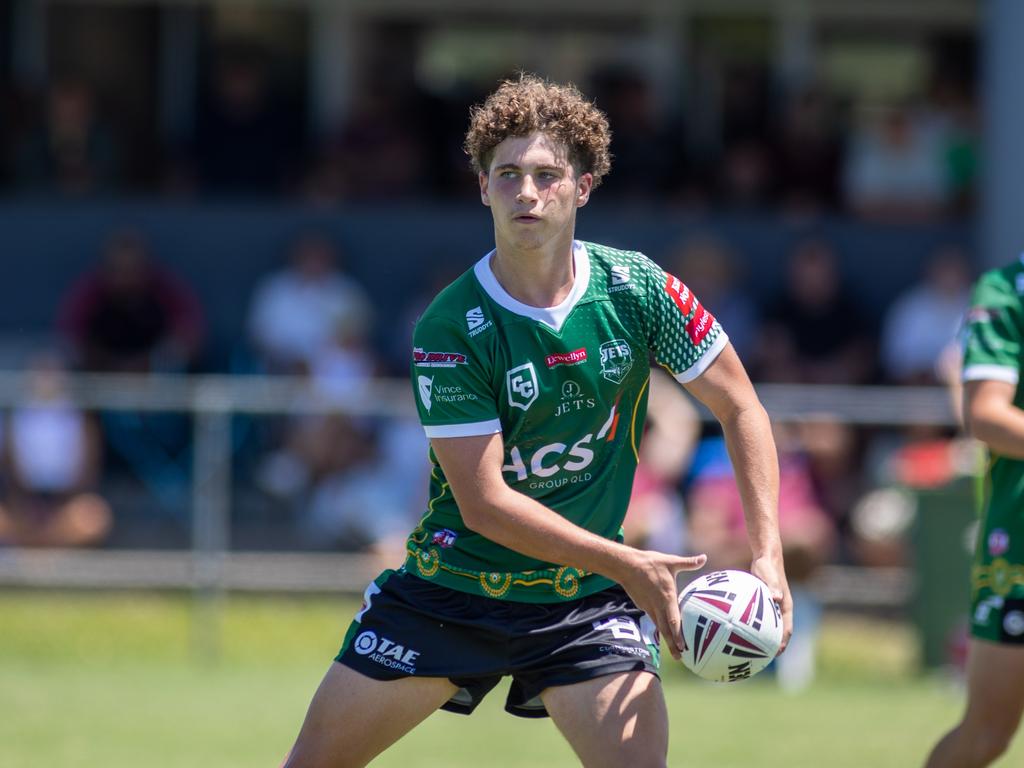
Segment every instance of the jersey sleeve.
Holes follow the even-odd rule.
[[[1022,314],[1021,299],[1014,286],[1002,271],[994,271],[984,274],[974,289],[971,306],[965,318],[964,337],[964,364],[962,377],[964,381],[981,380],[996,380],[1014,384],[1019,381],[1022,338]]]
[[[484,365],[477,350],[457,327],[441,320],[420,320],[415,329],[411,376],[419,416],[427,437],[463,437],[499,433],[501,428],[495,397]]]
[[[728,344],[728,336],[708,309],[704,307],[685,284],[673,275],[667,273],[652,261],[649,261],[646,314],[648,345],[657,362],[666,368],[681,383],[692,381],[701,375]]]

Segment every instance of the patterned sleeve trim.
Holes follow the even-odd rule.
[[[720,330],[718,336],[712,344],[696,363],[686,370],[676,375],[675,378],[679,383],[684,384],[693,380],[703,374],[725,348],[729,341],[728,337],[724,330]]]

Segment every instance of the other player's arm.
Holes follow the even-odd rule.
[[[603,575],[621,584],[636,604],[654,620],[675,658],[681,657],[682,645],[675,573],[700,568],[706,560],[705,556],[684,557],[635,549],[604,538],[572,523],[545,505],[509,487],[502,476],[504,445],[500,434],[482,436],[432,439],[432,447],[449,483],[465,523],[470,529],[501,545],[536,559],[574,567]]]
[[[709,408],[721,425],[742,501],[752,556],[751,572],[761,578],[769,587],[782,612],[784,629],[783,650],[792,632],[792,600],[785,574],[778,520],[779,467],[770,421],[732,345],[728,343],[720,354],[700,376],[685,384],[688,391]]]
[[[987,445],[993,453],[1010,458],[1024,460],[1024,411],[1013,404],[1017,385],[1011,382],[989,379],[968,380],[964,386],[964,411],[965,425],[969,434]]]

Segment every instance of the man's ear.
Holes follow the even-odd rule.
[[[588,202],[593,186],[593,175],[590,173],[583,173],[577,181],[577,207],[583,207]]]
[[[481,170],[478,175],[478,179],[480,190],[481,201],[486,206],[490,206],[488,191],[488,184],[489,178],[487,172]]]

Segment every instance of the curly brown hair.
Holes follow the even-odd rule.
[[[572,84],[555,84],[531,74],[522,73],[515,79],[506,80],[481,104],[470,109],[470,124],[463,146],[476,172],[487,172],[496,147],[507,138],[527,136],[536,132],[542,132],[568,146],[570,161],[578,173],[590,173],[593,177],[593,187],[597,187],[612,165],[609,150],[611,133],[606,116]]]

